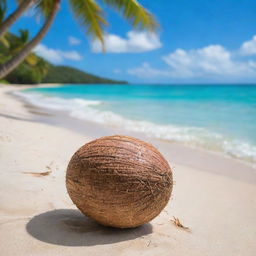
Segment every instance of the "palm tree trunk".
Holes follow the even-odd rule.
[[[0,37],[4,34],[11,25],[26,11],[34,0],[24,0],[13,13],[9,15],[9,17],[5,20],[4,20],[0,26]]]
[[[36,36],[28,43],[27,43],[19,53],[14,56],[8,61],[0,66],[0,79],[4,77],[9,73],[15,69],[27,56],[32,50],[43,38],[46,34],[52,23],[59,8],[59,0],[55,0],[52,11],[51,12],[49,16],[47,17],[45,22],[43,26]]]

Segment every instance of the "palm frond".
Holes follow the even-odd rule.
[[[135,0],[101,0],[105,3],[120,12],[128,21],[133,27],[141,29],[146,29],[151,31],[155,31],[157,29],[158,25],[158,24],[152,14]]]
[[[35,8],[38,14],[43,15],[46,19],[49,16],[53,8],[54,4],[54,2],[57,0],[38,0],[35,5]]]
[[[19,32],[20,34],[19,39],[21,43],[22,44],[26,44],[29,40],[29,31],[26,29],[20,29]]]
[[[107,23],[103,16],[103,13],[101,9],[94,0],[70,0],[71,7],[74,13],[75,18],[77,18],[79,23],[83,26],[87,28],[87,33],[90,37],[91,35],[93,39],[99,39],[102,44],[104,48],[103,28],[107,25]]]
[[[25,29],[20,29],[19,31],[19,35],[11,35],[11,37],[9,45],[9,54],[12,55],[13,55],[20,51],[29,40],[29,31]]]
[[[1,36],[3,37],[0,37],[0,43],[2,43],[5,48],[9,48],[10,47],[10,43],[9,42],[5,36]]]
[[[43,59],[39,57],[37,57],[37,63],[35,67],[36,70],[43,76],[45,76],[47,74],[49,66],[49,63],[47,62]]]
[[[31,53],[26,57],[25,62],[30,66],[36,66],[39,60],[37,56],[33,53]]]

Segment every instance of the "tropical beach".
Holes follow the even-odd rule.
[[[120,130],[101,125],[83,121],[82,129],[78,130],[71,125],[55,124],[59,119],[57,114],[48,110],[36,107],[18,99],[9,93],[22,89],[18,87],[1,85],[1,196],[1,230],[0,234],[1,250],[4,255],[27,255],[31,254],[42,255],[65,255],[90,253],[96,255],[104,251],[104,255],[128,255],[133,254],[154,255],[158,252],[162,255],[169,255],[171,249],[173,254],[186,255],[205,255],[232,254],[255,255],[255,217],[256,207],[254,195],[256,191],[256,172],[251,166],[229,157],[200,150],[190,149],[176,143],[168,143],[160,140],[145,138],[158,148],[165,156],[173,170],[175,184],[171,200],[160,216],[148,224],[135,229],[121,230],[106,228],[83,216],[71,201],[66,191],[65,184],[65,174],[68,162],[72,155],[79,147],[97,137],[112,134],[119,134]],[[179,219],[188,230],[177,227],[172,223],[173,216]],[[145,137],[139,134],[127,133],[131,135]],[[75,127],[80,123],[73,122]]]
[[[5,256],[50,255],[156,256],[204,256],[231,255],[256,256],[256,47],[255,17],[256,3],[250,0],[239,1],[225,0],[204,1],[198,0],[162,0],[158,1],[140,0],[24,0],[12,1],[0,0],[0,246],[0,254]]]

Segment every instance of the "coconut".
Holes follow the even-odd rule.
[[[67,190],[73,202],[83,214],[106,226],[123,228],[136,227],[148,222],[157,216],[168,203],[172,190],[173,182],[171,169],[167,162],[158,150],[148,143],[132,137],[115,135],[115,136],[102,137],[84,145],[74,154],[69,163],[66,176],[66,184]]]

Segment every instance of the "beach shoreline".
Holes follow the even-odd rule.
[[[70,119],[70,123],[78,123],[69,118],[78,119],[85,123],[93,123],[99,127],[110,127],[114,132],[119,130],[123,133],[129,133],[172,143],[177,143],[188,148],[199,149],[224,155],[256,167],[256,153],[254,129],[254,110],[253,103],[245,104],[243,95],[247,95],[249,91],[234,87],[228,88],[224,86],[217,89],[213,86],[205,88],[201,94],[194,93],[199,89],[197,87],[163,86],[133,86],[129,88],[125,86],[114,87],[103,85],[88,85],[81,86],[71,85],[59,87],[47,88],[33,88],[27,91],[13,92],[29,105],[42,108],[49,112],[55,112],[55,116],[63,115],[63,119]],[[238,114],[241,118],[240,123],[231,118]],[[222,95],[221,99],[216,100],[217,93]],[[209,114],[202,110],[208,108]],[[232,101],[229,98],[229,94],[233,95]],[[249,95],[255,95],[253,90]]]
[[[171,152],[173,155],[174,163],[185,165],[203,170],[207,170],[213,172],[217,171],[209,168],[208,161],[220,162],[218,169],[222,170],[218,173],[223,175],[223,171],[227,176],[237,175],[239,171],[237,172],[238,169],[244,169],[243,178],[246,176],[250,182],[251,181],[250,174],[251,171],[256,171],[256,166],[252,163],[230,156],[221,152],[209,150],[175,141],[170,141],[158,138],[155,138],[139,132],[130,131],[121,127],[117,127],[106,124],[101,124],[79,119],[71,116],[65,111],[55,110],[35,105],[31,103],[23,97],[13,94],[19,90],[34,88],[34,86],[28,86],[24,85],[24,87],[20,88],[15,87],[8,91],[6,93],[24,103],[25,108],[33,115],[33,119],[43,123],[66,128],[84,135],[88,136],[93,139],[104,136],[116,134],[123,134],[140,138],[149,142],[167,152]],[[62,86],[61,84],[38,84],[38,88]],[[234,171],[232,173],[226,172],[221,166],[227,166]],[[256,179],[252,181],[256,183]]]
[[[75,151],[85,143],[97,137],[123,132],[120,129],[74,119],[66,115],[33,106],[17,99],[8,93],[16,90],[30,88],[30,86],[19,86],[1,85],[0,90],[0,117],[1,171],[0,188],[2,194],[0,212],[0,230],[1,250],[4,255],[29,255],[32,249],[34,255],[63,255],[91,253],[93,255],[99,254],[103,248],[107,255],[129,255],[134,254],[153,255],[157,253],[163,255],[169,255],[171,249],[175,255],[254,255],[256,250],[255,241],[256,217],[256,173],[254,168],[242,162],[220,154],[192,148],[176,143],[171,143],[146,137],[141,134],[124,131],[128,135],[135,135],[152,143],[162,152],[173,168],[174,173],[175,185],[172,199],[161,215],[150,223],[152,231],[136,230],[132,233],[126,232],[115,234],[115,231],[107,231],[86,219],[88,225],[94,229],[84,232],[78,232],[75,223],[80,223],[87,230],[78,212],[68,212],[69,209],[76,209],[70,200],[65,189],[65,169],[70,158]],[[171,223],[172,216],[179,217],[185,224],[191,228],[191,233],[179,229]],[[57,226],[53,233],[43,226],[48,217]],[[46,172],[50,175],[39,177],[35,176],[34,172]],[[41,222],[34,224],[36,216],[41,216]],[[110,238],[103,234],[103,230],[110,233]],[[42,228],[42,234],[38,236],[39,231],[35,228]],[[44,84],[38,86],[57,86]],[[70,234],[70,238],[64,237]]]

